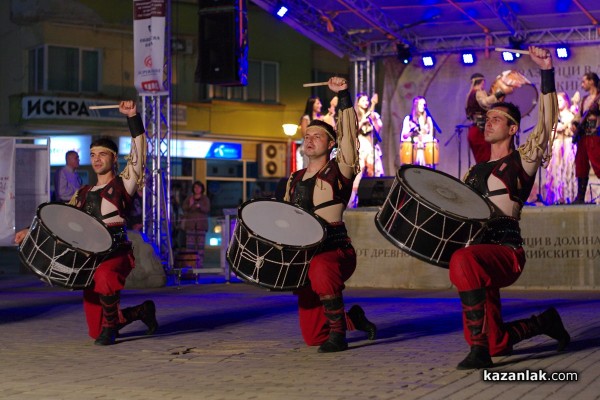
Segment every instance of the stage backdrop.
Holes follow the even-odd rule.
[[[516,90],[507,100],[532,106],[532,93],[540,87],[540,71],[528,56],[523,56],[513,64],[502,62],[500,53],[492,51],[487,59],[483,52],[476,53],[477,60],[474,66],[461,65],[460,54],[436,55],[437,63],[433,69],[423,69],[418,56],[406,67],[393,57],[383,61],[384,84],[382,102],[384,164],[388,175],[393,175],[400,164],[398,151],[403,118],[410,112],[413,97],[421,95],[426,98],[431,115],[442,131],[437,137],[440,145],[440,162],[438,169],[461,179],[473,162],[467,143],[467,128],[456,129],[457,126],[470,125],[465,115],[465,102],[470,86],[470,76],[477,71],[486,77],[486,89],[489,90],[496,77],[504,70],[515,70],[521,73],[531,81],[534,86]],[[564,91],[571,97],[579,90],[582,75],[587,71],[600,72],[600,64],[597,46],[572,47],[572,57],[567,60],[557,60],[552,47],[556,76],[557,91]],[[521,128],[520,140],[522,144],[537,121],[537,104],[522,121]],[[521,112],[526,112],[528,107],[521,106]],[[586,92],[581,92],[582,98]],[[537,186],[533,195],[537,193]]]

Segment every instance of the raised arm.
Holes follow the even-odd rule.
[[[352,105],[352,101],[348,89],[348,85],[345,79],[338,77],[334,77],[329,80],[328,85],[330,89],[338,95],[338,107],[337,138],[338,151],[336,155],[336,160],[343,175],[348,178],[353,178],[359,171],[358,141],[357,137],[358,131],[358,123],[356,113]]]
[[[146,164],[147,146],[145,130],[141,116],[137,112],[137,108],[134,101],[122,101],[119,107],[119,111],[127,117],[128,126],[132,137],[130,154],[126,158],[127,164],[120,175],[123,179],[124,186],[129,194],[133,195],[140,186],[144,185],[144,176]]]
[[[531,59],[541,68],[541,90],[542,94],[538,110],[538,120],[534,130],[529,136],[526,142],[518,148],[523,163],[523,167],[530,176],[534,176],[540,164],[545,165],[550,161],[552,144],[555,136],[554,132],[558,121],[558,104],[555,85],[553,64],[550,51],[530,45],[529,50]]]

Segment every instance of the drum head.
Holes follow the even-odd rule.
[[[103,224],[95,218],[84,212],[72,206],[59,203],[49,203],[41,206],[38,210],[38,217],[42,222],[57,238],[73,247],[89,253],[101,253],[109,250],[113,244],[112,236]]]
[[[297,247],[304,247],[317,244],[323,240],[325,236],[325,228],[315,216],[300,208],[288,203],[272,200],[252,200],[241,206],[239,211],[238,216],[248,229],[256,235],[271,242],[283,245]]]
[[[518,88],[515,88],[513,92],[506,95],[504,101],[512,103],[518,106],[521,113],[522,117],[528,116],[531,112],[536,106],[538,101],[538,92],[536,88],[531,84],[526,84]]]
[[[425,202],[435,206],[440,210],[465,219],[486,220],[490,218],[492,211],[491,207],[487,201],[477,193],[465,184],[453,177],[447,174],[427,168],[414,166],[403,166],[399,171],[399,179],[403,180],[410,191]]]

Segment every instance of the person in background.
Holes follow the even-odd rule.
[[[55,200],[59,202],[69,202],[77,190],[81,187],[82,183],[81,179],[77,173],[77,169],[79,168],[80,162],[79,154],[74,149],[66,152],[65,158],[67,162],[65,166],[56,171],[54,178]]]
[[[427,101],[423,96],[418,96],[413,99],[413,103],[411,113],[404,118],[401,135],[400,159],[403,164],[426,165],[425,148],[426,144],[434,142],[433,129],[434,129],[432,118],[426,113]]]
[[[358,120],[359,136],[358,134],[359,150],[359,159],[360,171],[357,175],[353,183],[352,193],[348,206],[352,208],[357,207],[359,202],[358,195],[358,190],[362,177],[379,177],[384,175],[382,152],[380,144],[381,140],[380,134],[383,124],[380,116],[374,109],[378,102],[378,96],[375,92],[369,101],[367,93],[357,93],[356,100],[355,110]]]
[[[186,238],[186,250],[197,252],[197,265],[203,265],[204,255],[205,239],[208,228],[208,221],[210,210],[210,201],[208,197],[205,193],[205,187],[202,182],[196,181],[192,186],[192,193],[183,201],[182,205],[183,215],[182,220]]]
[[[465,109],[467,117],[473,123],[469,129],[467,139],[476,163],[488,161],[490,157],[490,144],[484,138],[485,118],[487,110],[494,104],[500,101],[504,100],[505,95],[511,93],[512,89],[507,86],[504,90],[499,90],[489,96],[485,89],[485,81],[484,76],[480,73],[474,73],[470,79],[471,83],[470,90],[467,96]]]
[[[570,103],[569,96],[564,92],[558,92],[557,95],[559,111],[559,117],[556,129],[556,137],[552,149],[552,157],[546,171],[545,186],[546,191],[545,204],[568,204],[574,201],[576,194],[575,163],[576,146],[572,142],[573,132],[571,128],[571,124],[574,118]]]

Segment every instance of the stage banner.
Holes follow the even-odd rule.
[[[10,246],[14,244],[15,227],[15,161],[16,147],[14,138],[0,138],[0,246]]]
[[[165,44],[165,26],[166,0],[134,0],[133,4],[134,30],[134,59],[135,86],[139,93],[163,91],[163,75]]]

